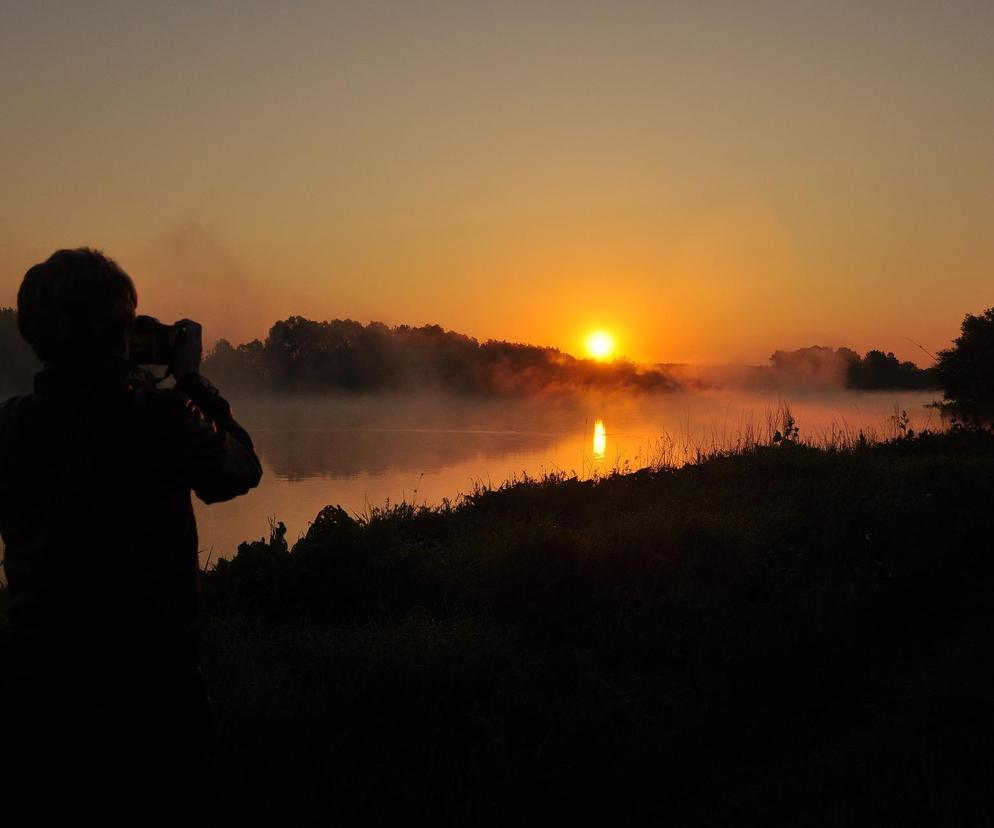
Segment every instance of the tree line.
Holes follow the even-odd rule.
[[[376,321],[366,325],[350,320],[314,321],[296,315],[274,324],[265,340],[234,346],[226,340],[218,341],[205,360],[204,371],[218,382],[241,391],[336,392],[361,393],[436,390],[465,394],[510,395],[602,388],[660,391],[676,389],[677,384],[661,370],[637,366],[624,359],[605,364],[576,358],[557,349],[495,340],[483,341],[433,325],[389,327]]]
[[[329,392],[352,393],[403,392],[432,390],[497,396],[588,390],[670,391],[680,387],[680,382],[664,368],[640,366],[622,359],[607,363],[576,358],[557,349],[495,340],[483,341],[433,325],[391,327],[375,321],[365,325],[352,320],[315,321],[296,315],[274,323],[266,338],[235,346],[222,338],[205,357],[204,372],[218,383],[237,392]],[[994,408],[994,311],[993,307],[978,315],[966,314],[959,336],[949,349],[941,351],[933,367],[923,369],[909,361],[899,361],[891,351],[871,350],[863,356],[848,348],[811,347],[772,353],[769,367],[778,374],[804,382],[835,385],[861,390],[912,390],[943,389],[947,400],[956,404]],[[0,395],[28,391],[40,363],[18,332],[16,310],[0,307]]]
[[[922,390],[942,388],[941,365],[923,369],[910,361],[901,361],[891,352],[871,350],[862,356],[854,350],[843,347],[835,349],[819,345],[790,351],[775,351],[770,358],[771,367],[782,374],[817,383],[842,385],[853,390]]]

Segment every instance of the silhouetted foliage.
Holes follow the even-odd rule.
[[[676,824],[973,824],[987,794],[992,607],[988,586],[994,563],[986,551],[994,519],[989,508],[994,438],[988,430],[955,429],[947,433],[904,434],[890,443],[820,451],[787,439],[682,469],[641,472],[589,481],[558,475],[476,492],[460,504],[429,508],[403,504],[358,518],[335,506],[324,509],[296,544],[277,523],[269,540],[247,543],[203,578],[210,668],[220,735],[217,778],[232,813],[277,802],[332,821],[379,825],[411,812],[447,824],[504,824],[548,806],[561,821],[586,823],[591,815]]]
[[[870,350],[865,356],[850,363],[847,372],[847,384],[850,388],[867,390],[882,389],[900,389],[915,390],[934,389],[938,387],[938,378],[934,369],[922,369],[910,361],[899,361],[892,352],[885,353],[878,350]]]
[[[966,314],[961,326],[961,335],[955,339],[951,348],[941,351],[938,356],[937,374],[946,398],[953,407],[968,417],[989,416],[994,409],[994,308],[989,308],[979,315]]]
[[[0,395],[4,396],[30,391],[32,384],[32,377],[41,368],[40,363],[28,344],[24,341],[17,327],[17,312],[12,308],[0,308]]]
[[[577,359],[556,349],[491,340],[482,343],[474,338],[442,329],[439,325],[389,327],[376,321],[366,325],[350,320],[313,321],[295,315],[272,326],[265,342],[256,341],[236,347],[220,339],[206,358],[203,371],[225,387],[243,391],[364,392],[441,390],[463,394],[504,395],[596,388],[622,388],[634,390],[672,390],[677,384],[660,370],[638,367],[624,360],[605,363]]]
[[[861,357],[856,351],[843,347],[837,349],[821,346],[813,346],[790,351],[777,351],[769,357],[773,369],[798,382],[837,385],[857,390],[919,390],[939,388],[939,381],[934,369],[923,369],[909,361],[900,362],[892,352],[885,353],[879,350],[871,350]]]
[[[851,350],[843,348],[836,350],[822,346],[813,346],[789,351],[776,350],[770,357],[771,368],[799,382],[804,382],[842,386],[845,382],[847,368],[851,361],[859,359],[859,355]]]

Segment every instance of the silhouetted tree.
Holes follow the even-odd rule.
[[[972,416],[989,415],[994,409],[994,308],[989,308],[979,315],[966,314],[961,326],[961,335],[955,339],[951,348],[939,352],[936,371],[947,400],[966,414]]]

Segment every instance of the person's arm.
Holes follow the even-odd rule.
[[[185,396],[181,435],[181,459],[191,487],[202,501],[212,503],[231,499],[246,492],[257,485],[261,477],[262,469],[249,435],[232,417],[229,404],[205,378],[198,374],[188,374],[177,382],[175,388]]]
[[[199,373],[202,350],[200,325],[189,320],[183,320],[176,325],[177,333],[173,346],[173,359],[170,370],[176,380],[175,390],[181,392],[183,404],[180,453],[182,462],[192,489],[205,502],[210,503],[228,500],[244,493],[257,485],[261,477],[262,469],[249,435],[232,417],[230,406],[215,387]]]

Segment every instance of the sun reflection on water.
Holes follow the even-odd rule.
[[[592,456],[595,461],[603,460],[606,452],[606,432],[603,420],[596,420],[594,424],[592,447]]]

